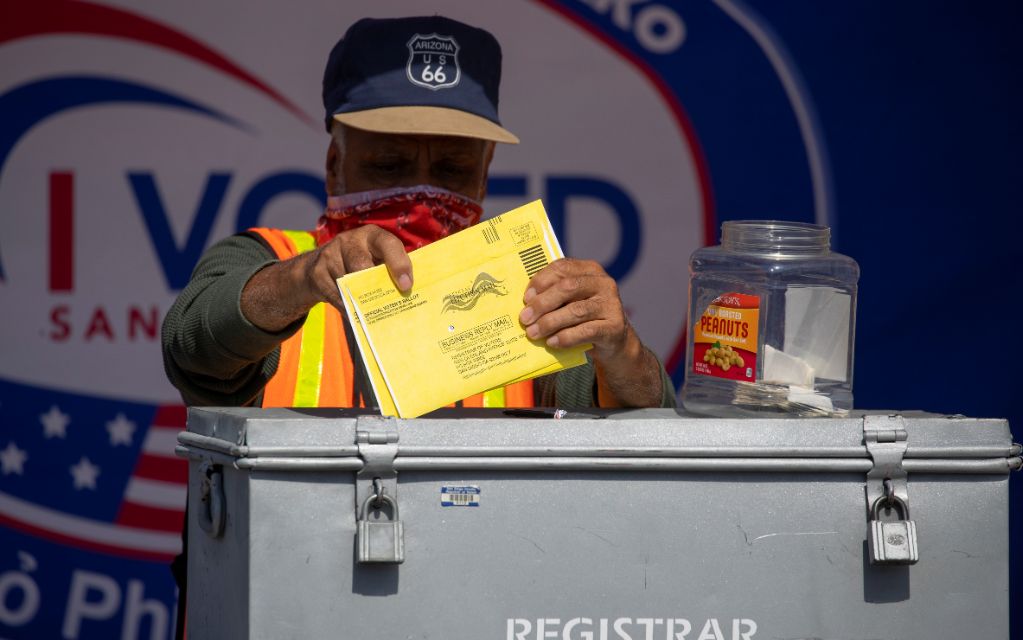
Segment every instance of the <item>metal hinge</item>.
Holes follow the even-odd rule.
[[[356,435],[356,444],[389,444],[398,442],[398,435],[396,430],[377,431],[367,430],[365,431],[357,430]]]

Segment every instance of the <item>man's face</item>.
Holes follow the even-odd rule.
[[[327,161],[327,186],[330,193],[347,193],[426,184],[443,188],[481,202],[486,194],[486,184],[488,168],[493,155],[493,143],[471,138],[442,136],[383,134],[346,127],[344,134],[344,149],[340,152],[332,142]]]

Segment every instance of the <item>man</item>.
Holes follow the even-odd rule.
[[[497,112],[501,54],[497,41],[485,31],[441,17],[388,20],[363,20],[353,25],[330,53],[322,87],[330,140],[326,159],[327,210],[314,232],[255,229],[221,241],[203,255],[190,281],[166,316],[163,327],[164,364],[169,378],[189,405],[320,406],[376,406],[353,340],[343,319],[336,277],[381,263],[386,265],[397,287],[405,291],[416,286],[408,251],[478,221],[495,143],[518,143],[518,139],[500,125]],[[594,262],[563,258],[535,274],[524,294],[520,319],[529,336],[557,349],[592,342],[591,363],[463,401],[468,406],[674,406],[674,391],[659,361],[640,341],[626,319],[615,282]],[[173,566],[180,590],[178,638],[184,634],[185,564],[181,555]]]
[[[343,306],[334,279],[346,273],[385,263],[398,289],[413,289],[415,276],[406,252],[478,221],[495,143],[518,143],[518,139],[500,125],[497,111],[502,51],[490,33],[443,17],[363,20],[353,25],[330,53],[322,85],[327,128],[332,133],[326,159],[327,212],[314,233],[258,229],[219,242],[202,257],[189,283],[167,315],[162,331],[166,372],[189,405],[375,406],[350,334],[338,311]],[[498,398],[466,399],[466,406],[552,405],[617,407],[673,406],[674,393],[661,365],[628,324],[614,280],[595,262],[563,258],[534,275],[524,295],[520,320],[528,335],[556,349],[591,342],[590,364],[520,385],[500,391]]]

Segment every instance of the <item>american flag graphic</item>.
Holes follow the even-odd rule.
[[[125,557],[166,562],[180,551],[182,522],[186,503],[187,462],[174,456],[177,434],[185,427],[185,407],[173,405],[150,405],[75,394],[0,380],[0,526],[71,546]]]

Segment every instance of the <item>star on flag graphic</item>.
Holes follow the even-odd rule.
[[[66,431],[70,420],[69,416],[61,412],[57,406],[53,405],[45,414],[41,414],[39,419],[43,426],[45,438],[52,438],[57,437],[62,438],[66,438]]]
[[[27,458],[27,453],[23,450],[18,448],[13,441],[8,443],[7,447],[2,451],[0,451],[0,471],[3,475],[14,474],[22,475],[24,472],[24,465]]]

